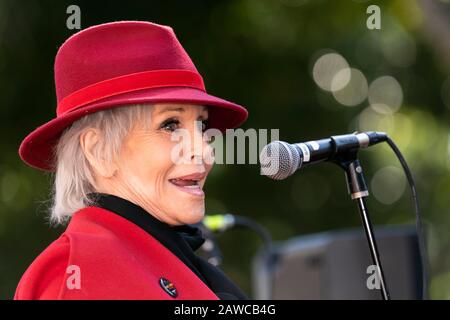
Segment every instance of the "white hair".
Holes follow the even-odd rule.
[[[55,167],[50,214],[50,222],[54,224],[63,224],[69,221],[73,213],[87,206],[93,205],[94,201],[87,196],[90,192],[96,192],[93,169],[85,156],[80,144],[80,136],[87,128],[97,128],[101,133],[102,139],[95,145],[94,156],[98,159],[105,159],[106,164],[110,163],[118,157],[123,141],[129,132],[138,124],[142,124],[145,128],[149,128],[152,106],[148,104],[137,104],[111,108],[86,115],[76,121],[63,132],[54,151]]]

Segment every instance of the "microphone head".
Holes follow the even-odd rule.
[[[274,141],[264,146],[260,154],[260,174],[275,180],[281,180],[285,179],[294,173],[302,164],[302,159],[300,151],[294,146],[282,141]]]

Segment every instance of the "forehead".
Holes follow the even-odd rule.
[[[165,114],[163,113],[170,112],[196,112],[200,113],[207,112],[208,108],[207,106],[194,104],[190,104],[168,103],[161,103],[159,104],[155,104],[153,109],[154,115]]]

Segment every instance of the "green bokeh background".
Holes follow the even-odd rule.
[[[55,116],[53,61],[59,45],[75,31],[66,28],[66,8],[73,3],[81,7],[81,27],[118,20],[145,20],[172,26],[181,42],[203,76],[209,92],[246,106],[251,116],[242,128],[280,128],[280,139],[291,142],[304,141],[361,130],[387,131],[399,145],[414,173],[418,187],[425,224],[432,275],[430,289],[431,298],[450,299],[450,26],[450,2],[441,0],[394,0],[390,1],[312,0],[148,1],[26,1],[0,0],[0,299],[10,299],[22,274],[34,258],[62,232],[64,228],[50,228],[46,221],[52,178],[51,174],[40,172],[23,164],[16,153],[21,140],[33,129]],[[323,164],[308,168],[284,181],[276,182],[259,175],[258,165],[216,165],[206,185],[208,214],[231,212],[252,218],[267,228],[275,240],[280,241],[299,235],[360,226],[359,216],[348,196],[342,172],[335,166]],[[381,76],[393,76],[401,86],[403,97],[401,107],[391,114],[373,112],[367,99],[353,107],[343,106],[331,94],[319,88],[312,77],[313,65],[322,53],[331,50],[343,55],[351,67],[359,69],[370,83]],[[410,196],[396,158],[386,145],[359,153],[373,194],[368,202],[373,222],[378,225],[415,223]],[[232,230],[218,237],[224,258],[223,269],[251,296],[250,270],[251,259],[261,244],[255,235],[243,230]],[[368,4],[377,4],[381,9],[381,30],[369,30],[366,26]],[[399,188],[404,191],[393,201],[383,197],[395,192]]]

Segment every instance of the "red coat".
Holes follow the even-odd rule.
[[[194,299],[217,300],[218,298],[182,261],[153,237],[133,223],[114,213],[98,207],[87,207],[74,214],[65,232],[39,255],[24,273],[16,290],[14,299]],[[176,287],[177,297],[172,297],[160,283],[162,277],[168,280]]]

